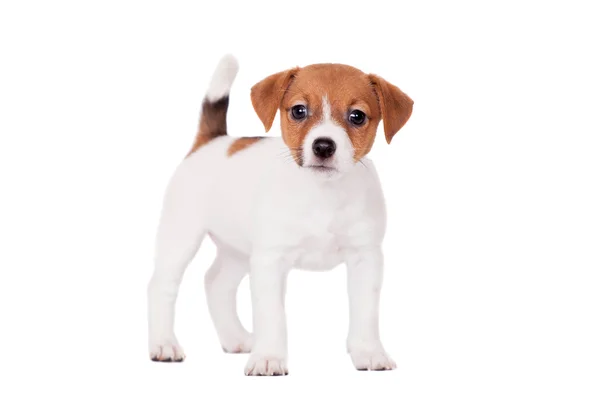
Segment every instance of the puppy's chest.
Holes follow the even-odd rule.
[[[324,206],[306,210],[292,231],[292,247],[289,255],[291,263],[294,268],[308,270],[327,270],[333,268],[342,262],[344,258],[344,249],[351,245],[352,241],[351,233],[354,232],[360,217],[359,206],[351,203],[342,203],[332,207]]]

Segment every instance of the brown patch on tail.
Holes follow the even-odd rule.
[[[264,137],[259,136],[257,137],[241,137],[235,140],[230,146],[227,153],[229,157],[242,150],[248,147],[264,138]]]
[[[227,96],[220,99],[215,102],[211,102],[205,99],[202,105],[201,117],[197,134],[193,145],[186,157],[192,154],[202,146],[214,139],[218,137],[227,135],[227,131],[226,118],[229,101],[229,97]]]

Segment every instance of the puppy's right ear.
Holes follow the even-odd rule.
[[[300,68],[297,67],[271,75],[254,85],[251,89],[251,99],[254,109],[264,126],[267,133],[270,130],[276,114],[285,93],[294,76]]]

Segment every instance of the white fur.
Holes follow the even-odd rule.
[[[212,102],[219,100],[229,94],[233,82],[237,74],[239,68],[237,60],[234,56],[228,54],[223,57],[218,64],[212,77],[206,95],[207,99]]]
[[[333,168],[338,173],[327,171],[321,173],[329,178],[336,178],[342,175],[354,166],[354,149],[345,129],[337,124],[331,117],[331,109],[327,96],[322,99],[323,108],[322,112],[323,118],[321,123],[312,128],[310,132],[305,137],[303,145],[303,157],[305,166],[314,166],[321,165]],[[334,156],[324,162],[317,159],[313,152],[312,147],[313,142],[319,138],[328,138],[332,140],[336,143],[336,151]]]
[[[206,293],[210,313],[224,349],[231,352],[251,352],[245,371],[249,375],[274,375],[287,373],[287,333],[284,300],[287,275],[292,268],[318,271],[331,269],[342,263],[347,264],[350,319],[347,346],[352,360],[358,369],[391,369],[396,366],[386,353],[379,339],[378,307],[383,265],[381,245],[385,229],[385,204],[374,165],[367,159],[354,163],[351,143],[342,127],[336,125],[329,116],[328,102],[324,102],[324,120],[307,135],[304,144],[306,162],[317,162],[309,151],[314,139],[325,136],[336,140],[337,150],[330,163],[337,170],[326,175],[310,168],[300,167],[285,154],[287,148],[281,138],[266,138],[230,157],[225,154],[235,137],[226,136],[215,139],[185,159],[177,168],[167,188],[157,236],[154,274],[149,284],[149,342],[151,358],[183,357],[183,351],[174,334],[174,309],[179,285],[186,267],[208,234],[218,247],[218,257],[206,274]],[[235,307],[237,286],[248,272],[250,276],[254,331],[252,335],[240,324]]]

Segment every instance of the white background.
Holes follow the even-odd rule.
[[[306,1],[228,3],[218,0],[209,2],[57,1],[3,1],[0,7],[0,143],[1,207],[0,290],[1,398],[31,398],[216,399],[223,398],[300,399],[348,398],[433,399],[598,399],[600,395],[600,79],[598,15],[590,2],[452,2]],[[155,230],[166,181],[192,144],[202,97],[215,64],[226,51],[238,56],[241,68],[232,92],[228,123],[231,135],[259,135],[264,132],[249,100],[249,87],[267,75],[293,66],[321,62],[342,62],[380,75],[407,92],[416,101],[413,116],[388,147],[381,133],[371,154],[379,170],[389,206],[389,229],[385,240],[386,272],[381,310],[383,342],[398,364],[396,372],[356,372],[345,352],[347,313],[344,268],[327,273],[293,272],[289,284],[290,376],[283,378],[249,378],[242,375],[247,356],[223,354],[207,314],[202,281],[215,250],[207,241],[186,273],[177,308],[176,331],[188,357],[183,364],[152,363],[148,360],[146,334],[146,286],[151,273]],[[244,280],[239,299],[243,322],[250,323],[249,292]]]

